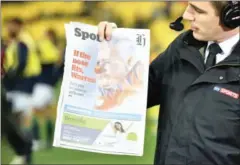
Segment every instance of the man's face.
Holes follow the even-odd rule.
[[[218,17],[214,8],[210,2],[190,1],[183,15],[183,18],[189,21],[190,21],[191,29],[193,31],[193,35],[195,39],[202,41],[221,40],[222,36],[222,34],[224,31],[223,27],[220,24],[220,19],[219,15]]]

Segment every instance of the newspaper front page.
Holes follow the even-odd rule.
[[[73,22],[68,23],[70,24],[65,24],[66,39],[65,64],[64,73],[57,109],[57,115],[53,146],[58,147],[93,152],[112,154],[143,156],[147,97],[148,77],[150,50],[150,31],[147,29],[133,29],[119,28],[114,31],[110,41],[104,41],[100,42],[99,36],[97,34],[98,30],[97,26]]]

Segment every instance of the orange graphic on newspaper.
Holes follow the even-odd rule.
[[[144,68],[143,63],[139,60],[134,62],[134,50],[132,47],[125,45],[127,44],[132,45],[125,41],[126,42],[108,43],[101,43],[100,49],[99,51],[97,63],[95,68],[97,84],[100,94],[97,98],[95,109],[100,110],[106,111],[111,109],[122,104],[124,100],[130,96],[134,95],[138,90],[143,87],[143,72]],[[124,51],[126,52],[133,54],[130,56],[124,56]]]

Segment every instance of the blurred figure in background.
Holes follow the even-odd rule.
[[[16,155],[12,161],[11,160],[10,164],[31,164],[31,150],[32,146],[31,139],[25,135],[16,121],[16,117],[12,112],[12,106],[11,102],[8,101],[6,97],[6,92],[4,86],[3,81],[1,83],[1,125],[3,126],[1,130],[2,135],[7,137],[6,138],[13,149]],[[5,46],[2,39],[1,41],[1,80],[3,80],[4,80],[4,70],[3,65],[5,58]]]
[[[166,2],[166,6],[164,11],[167,18],[171,18],[171,13],[172,1],[166,1],[165,4]]]
[[[91,16],[93,16],[94,12],[97,12],[93,9],[97,9],[98,7],[99,2],[95,1],[88,1],[84,0],[83,3],[84,3],[83,7],[84,5],[83,11],[80,12],[80,16],[86,17]]]
[[[42,68],[42,72],[41,73],[38,77],[34,86],[33,95],[33,107],[37,115],[39,115],[41,111],[43,116],[44,116],[46,129],[46,136],[47,140],[46,142],[48,148],[52,145],[53,131],[53,122],[51,118],[51,106],[53,102],[54,98],[54,91],[55,85],[58,79],[58,75],[56,72],[57,65],[60,59],[60,51],[58,45],[58,38],[56,32],[52,29],[48,29],[45,34],[44,38],[38,43],[38,48],[40,60]],[[41,144],[40,143],[40,129],[39,123],[36,117],[35,117],[33,122],[34,144],[34,150],[36,150],[40,149]]]
[[[4,68],[6,73],[6,77],[4,80],[4,84],[7,88],[7,97],[13,104],[13,110],[19,117],[21,125],[23,125],[26,130],[30,127],[31,113],[31,100],[34,81],[35,78],[40,74],[41,70],[41,66],[35,49],[33,40],[31,40],[31,36],[24,30],[23,25],[23,21],[18,18],[14,18],[10,20],[9,19],[7,28],[8,34],[9,39],[7,43],[6,53],[4,63]]]
[[[5,77],[3,80],[3,82],[6,87],[6,97],[8,101],[12,103],[12,111],[16,117],[16,121],[19,126],[23,129],[29,139],[32,139],[32,133],[30,128],[32,119],[32,108],[31,101],[34,82],[36,78],[41,72],[41,67],[36,50],[34,42],[30,35],[24,28],[24,24],[22,20],[18,18],[13,18],[8,21],[7,27],[8,33],[8,39],[4,61],[3,65],[5,72]]]

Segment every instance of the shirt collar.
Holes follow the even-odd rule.
[[[219,44],[219,45],[223,52],[221,53],[224,54],[229,55],[232,51],[233,50],[235,45],[236,45],[240,38],[239,33],[237,33],[237,34],[224,41],[220,43]],[[209,45],[215,42],[213,41],[209,41],[207,47],[208,50]]]

